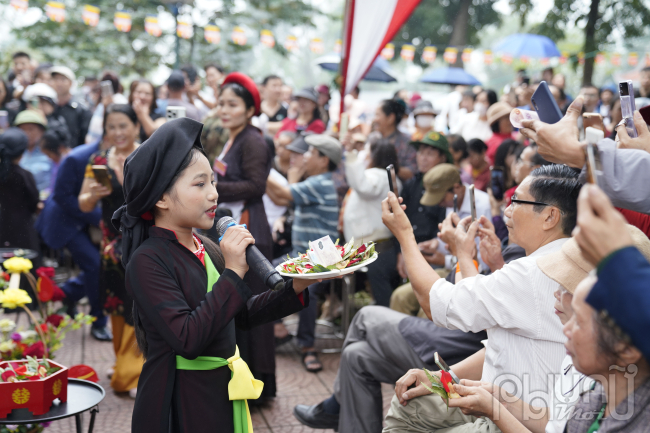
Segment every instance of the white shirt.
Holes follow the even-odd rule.
[[[381,217],[381,202],[386,197],[389,190],[388,178],[386,170],[381,168],[372,168],[366,169],[366,161],[359,156],[367,154],[364,152],[345,152],[345,172],[347,181],[351,191],[346,203],[343,216],[344,232],[345,239],[350,240],[353,236],[356,243],[374,241],[392,238],[393,236],[390,231],[383,223]],[[398,179],[398,190],[402,186]]]
[[[266,193],[262,197],[268,224],[273,232],[273,226],[276,220],[284,215],[287,209],[287,206],[280,206],[275,204]],[[269,174],[269,177],[275,180],[283,186],[288,186],[288,182],[286,178],[276,170],[272,167]]]
[[[475,188],[475,202],[477,218],[478,220],[481,216],[485,216],[491,221],[491,208],[488,194]],[[462,204],[458,210],[458,216],[462,219],[471,215],[471,207],[469,189],[469,185],[464,184],[466,188]],[[447,244],[439,240],[438,247],[438,251],[445,254],[445,268],[452,271],[452,259],[453,257],[446,248]],[[480,238],[476,237],[477,253],[478,251],[479,270],[490,269],[483,261],[478,250],[479,246]],[[446,217],[453,212],[453,208],[446,208]]]
[[[578,401],[581,394],[589,390],[593,384],[594,380],[578,372],[572,364],[572,359],[570,355],[566,355],[562,362],[561,369],[556,375],[556,379],[552,399],[546,401],[552,401],[552,410],[549,415],[549,420],[545,429],[546,433],[563,433],[570,414],[571,414],[575,405]],[[540,406],[536,402],[535,406]]]
[[[489,125],[486,121],[481,120],[478,112],[473,111],[473,112],[462,115],[459,120],[454,131],[450,132],[461,135],[466,141],[477,138],[486,141],[494,134]]]
[[[430,292],[430,304],[432,319],[436,325],[450,329],[459,329],[465,332],[487,331],[488,341],[481,381],[494,383],[528,403],[538,392],[550,393],[553,382],[548,380],[557,369],[565,355],[563,327],[554,313],[554,291],[560,286],[540,270],[536,263],[539,257],[558,251],[569,238],[564,238],[549,243],[528,256],[512,261],[489,276],[478,275],[466,278],[454,285],[441,278],[435,282]]]

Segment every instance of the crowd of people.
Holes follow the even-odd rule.
[[[16,52],[7,78],[0,81],[0,248],[32,250],[37,262],[69,256],[80,271],[62,285],[68,314],[75,314],[77,301],[87,296],[94,319],[91,336],[114,344],[116,365],[108,372],[113,390],[136,397],[144,360],[140,335],[143,319],[138,319],[123,263],[131,258],[113,215],[131,199],[125,185],[125,162],[147,140],[170,147],[162,126],[178,113],[201,123],[200,142],[215,175],[219,216],[230,216],[249,230],[262,254],[276,265],[309,249],[309,242],[327,235],[334,241],[375,242],[378,259],[356,276],[356,291],[368,291],[373,302],[356,313],[347,332],[332,395],[315,406],[297,405],[293,414],[301,423],[316,429],[333,428],[341,432],[456,431],[550,432],[645,431],[650,417],[650,342],[647,337],[649,297],[644,289],[650,277],[650,198],[644,184],[650,173],[650,131],[638,110],[632,118],[639,137],[630,137],[623,123],[616,87],[583,85],[574,99],[565,87],[565,77],[549,68],[534,78],[519,70],[516,81],[502,89],[457,86],[439,101],[425,101],[419,94],[403,90],[371,107],[358,87],[343,99],[344,113],[330,101],[331,89],[325,84],[294,90],[275,74],[256,80],[212,63],[199,70],[191,64],[173,71],[160,87],[143,77],[128,81],[113,72],[80,78],[67,66],[38,63],[25,52]],[[335,306],[337,294],[326,281],[310,285],[301,306],[297,334],[291,335],[281,320],[251,328],[235,329],[238,350],[256,378],[265,382],[260,401],[276,396],[275,348],[295,339],[306,371],[319,372],[323,367],[315,347],[317,318],[323,299]],[[531,109],[531,96],[543,78],[565,117],[554,125],[527,120],[518,131],[509,120],[513,108]],[[607,136],[597,145],[597,184],[587,183],[582,113],[600,113]],[[431,382],[421,367],[438,372],[437,355],[444,359],[461,382],[452,386],[460,397],[444,401],[425,386]],[[650,68],[642,69],[636,108],[650,105]],[[381,383],[396,385],[388,416],[383,417]],[[260,279],[248,272],[242,279],[255,296],[268,290]],[[386,166],[395,167],[396,183],[391,193]],[[218,241],[215,227],[199,233]],[[171,209],[165,194],[155,206]],[[141,218],[151,221],[155,216],[145,211]]]

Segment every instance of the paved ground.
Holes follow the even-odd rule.
[[[277,357],[277,378],[278,390],[277,397],[263,408],[252,408],[253,423],[256,433],[275,433],[326,432],[322,430],[315,430],[302,426],[292,415],[293,407],[297,404],[315,404],[332,394],[332,387],[340,359],[340,354],[322,354],[321,359],[324,365],[324,370],[317,374],[306,372],[301,364],[299,352],[291,342],[278,349]],[[65,365],[84,363],[94,367],[101,379],[99,383],[106,391],[106,398],[100,405],[100,411],[97,417],[94,431],[98,433],[129,433],[133,401],[127,394],[116,394],[110,388],[110,383],[105,374],[106,370],[111,367],[114,360],[112,344],[99,342],[90,337],[88,328],[83,330],[71,331],[66,337],[63,348],[56,353],[56,360]],[[75,431],[74,420],[68,419],[53,422],[46,432],[51,433],[70,433]],[[319,349],[341,347],[341,340],[331,340],[319,339],[316,344]],[[393,391],[392,386],[384,385],[384,411],[387,411]],[[89,415],[85,415],[83,420],[85,432],[88,428]],[[325,330],[319,326],[320,333]],[[86,345],[82,352],[82,344]]]

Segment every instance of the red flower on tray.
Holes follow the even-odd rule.
[[[44,354],[44,346],[42,342],[43,341],[37,341],[25,349],[24,354],[26,356],[31,356],[37,358],[42,358]],[[16,372],[18,373],[17,369]]]

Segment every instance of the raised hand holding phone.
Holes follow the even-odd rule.
[[[628,134],[631,137],[637,137],[638,133],[633,121],[634,112],[636,111],[635,104],[633,82],[630,80],[619,82],[619,87],[621,110],[624,124]]]
[[[644,111],[650,115],[650,105],[634,112],[633,119],[638,135],[637,137],[630,137],[628,134],[627,129],[623,127],[625,125],[617,125],[616,129],[617,135],[616,139],[618,143],[616,147],[623,149],[635,149],[644,150],[650,153],[650,132],[648,129],[648,122],[644,116]]]

